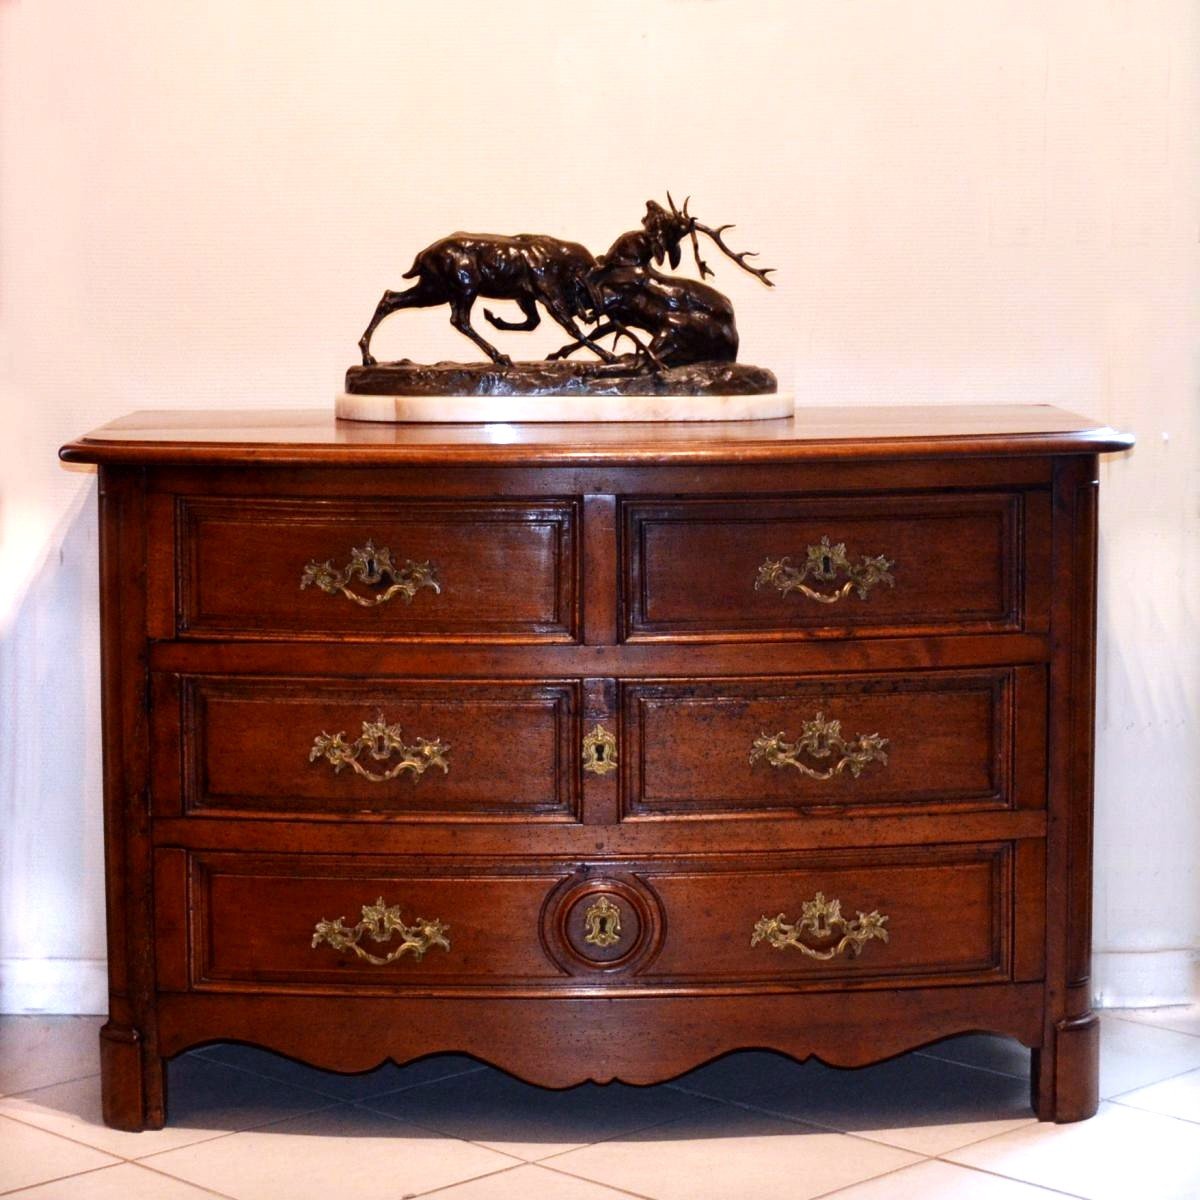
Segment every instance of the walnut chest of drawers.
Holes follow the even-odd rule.
[[[101,1034],[105,1120],[130,1130],[164,1123],[164,1060],[202,1042],[235,1038],[345,1072],[448,1050],[469,1053],[541,1085],[661,1081],[735,1048],[762,1047],[854,1067],[970,1029],[1009,1034],[1034,1050],[1033,1107],[1041,1119],[1076,1120],[1095,1111],[1097,1031],[1088,996],[1097,454],[1126,447],[1130,439],[1050,407],[813,410],[793,420],[702,426],[370,426],[300,412],[134,414],[63,448],[65,460],[99,463],[110,1017]]]

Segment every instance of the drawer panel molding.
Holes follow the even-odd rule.
[[[153,723],[154,809],[156,816],[303,818],[345,822],[379,820],[579,820],[582,794],[580,751],[581,682],[576,680],[374,679],[363,681],[322,677],[250,677],[215,675],[156,676]]]
[[[928,847],[873,852],[817,851],[803,855],[711,863],[655,865],[639,871],[639,878],[657,894],[665,912],[668,932],[650,973],[674,981],[713,979],[749,985],[755,982],[802,985],[832,978],[846,981],[969,978],[977,982],[1010,980],[1015,911],[1012,848],[1007,844]],[[843,913],[838,897],[854,898],[855,914]]]
[[[941,982],[1001,982],[1013,979],[1014,924],[1040,904],[1041,883],[1026,876],[1017,897],[1011,842],[866,850],[845,850],[591,861],[525,856],[443,858],[266,854],[159,849],[155,862],[161,986],[183,990],[382,991],[583,991],[596,987],[658,991],[767,990],[829,986],[913,986]],[[843,912],[839,897],[853,898],[857,913]]]
[[[176,595],[173,627],[161,634],[191,639],[310,640],[336,638],[378,641],[575,642],[579,634],[579,498],[547,498],[534,501],[300,500],[182,496],[173,505],[174,578],[162,578],[158,561],[150,584],[157,601],[166,593]]]
[[[1034,585],[1047,573],[1045,540],[1027,538],[1026,529],[1042,529],[1048,514],[1048,495],[1037,491],[947,495],[728,498],[722,500],[631,498],[621,502],[624,641],[720,642],[1043,631],[1049,619],[1043,590]]]
[[[1003,667],[968,671],[757,677],[621,680],[621,809],[624,819],[753,816],[783,810],[805,813],[961,812],[992,809],[1038,808],[1044,806],[1045,671],[1038,667]]]

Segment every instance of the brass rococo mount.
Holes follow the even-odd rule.
[[[769,370],[736,363],[739,340],[731,301],[703,280],[715,273],[701,255],[701,235],[737,265],[770,287],[772,269],[749,264],[755,252],[733,250],[724,239],[732,224],[708,226],[690,212],[688,199],[679,208],[667,193],[667,208],[650,199],[639,227],[621,234],[602,255],[595,255],[582,244],[542,234],[503,235],[456,232],[420,250],[404,278],[417,281],[403,291],[386,290],[359,341],[363,364],[347,371],[346,393],[426,395],[672,394],[747,394],[775,392],[777,380]],[[400,309],[449,306],[451,324],[487,355],[487,363],[378,363],[370,351],[373,334],[383,320]],[[517,362],[486,339],[472,323],[472,310],[478,298],[511,301],[523,319],[509,319],[484,308],[483,317],[498,331],[531,331],[540,325],[543,309],[572,339],[540,361]],[[683,242],[689,241],[700,279],[662,273],[660,266],[680,267]],[[594,353],[590,361],[567,361],[583,348]]]

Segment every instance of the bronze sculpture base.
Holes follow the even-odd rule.
[[[348,368],[344,392],[351,395],[504,397],[571,396],[746,396],[776,393],[777,379],[770,370],[736,362],[707,362],[650,372],[628,358],[609,364],[589,360],[524,361],[506,367],[491,363],[415,363],[409,360]]]

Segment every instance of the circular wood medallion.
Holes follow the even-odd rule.
[[[574,975],[582,967],[594,970],[623,971],[642,964],[657,947],[661,939],[662,915],[659,900],[645,884],[631,877],[573,876],[553,891],[548,898],[542,913],[542,941],[549,956]]]

